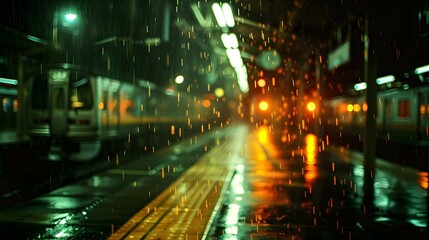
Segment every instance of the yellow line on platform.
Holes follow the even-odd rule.
[[[232,177],[240,151],[245,141],[247,132],[247,128],[243,126],[237,126],[229,135],[229,139],[223,143],[215,147],[200,159],[167,189],[158,196],[150,203],[138,212],[114,233],[109,239],[202,239],[208,230],[207,226],[213,221],[214,210],[222,198]]]

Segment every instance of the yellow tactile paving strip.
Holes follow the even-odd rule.
[[[234,171],[235,161],[238,157],[243,143],[243,139],[246,139],[247,129],[241,126],[236,128],[229,139],[223,143],[215,147],[198,161],[194,166],[189,169],[165,191],[158,196],[150,203],[138,212],[113,234],[109,239],[202,239],[212,218],[216,207],[223,195],[232,177]]]

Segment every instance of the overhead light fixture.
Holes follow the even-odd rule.
[[[421,74],[427,72],[429,72],[429,65],[426,65],[415,69],[415,73],[417,74]]]
[[[223,11],[219,3],[215,3],[212,5],[212,9],[215,16],[217,22],[220,27],[224,27],[226,26],[226,22],[225,18],[223,14]]]
[[[77,17],[77,15],[72,13],[69,13],[65,15],[65,19],[70,22],[75,20]]]
[[[212,6],[212,10],[214,14],[218,24],[221,28],[229,27],[233,27],[235,26],[235,22],[231,6],[227,3],[223,3],[222,6],[218,3],[214,3]]]
[[[355,84],[354,87],[355,91],[359,91],[364,90],[368,87],[367,86],[366,82],[362,82],[362,83]]]
[[[244,64],[243,63],[242,59],[240,55],[240,51],[237,49],[226,49],[226,52],[231,65],[235,68],[240,66]]]
[[[226,34],[228,33],[224,33],[221,35],[221,39],[225,48],[238,48],[238,41],[236,35],[234,33]]]
[[[376,79],[376,83],[379,85],[380,85],[393,82],[394,80],[395,82],[395,76],[393,75],[386,75],[388,76],[381,77]]]
[[[240,65],[242,66],[236,67],[234,68],[236,72],[237,76],[237,80],[239,85],[240,90],[244,93],[246,93],[249,91],[249,87],[247,79],[247,71],[245,66],[244,65]]]
[[[13,85],[17,85],[18,83],[18,81],[14,79],[2,78],[0,78],[0,83],[8,84]]]
[[[235,26],[235,22],[231,6],[227,3],[223,3],[222,6],[223,14],[225,18],[226,24],[227,26],[231,28]]]
[[[176,84],[180,84],[184,82],[184,76],[182,75],[178,75],[177,77],[176,75],[175,82]]]

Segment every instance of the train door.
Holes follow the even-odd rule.
[[[49,73],[49,81],[50,95],[49,99],[50,117],[50,134],[54,136],[63,136],[67,133],[68,129],[68,105],[69,78],[69,72],[60,70],[51,70]]]
[[[424,93],[420,95],[419,96],[419,108],[417,121],[418,127],[418,139],[421,140],[425,140],[425,141],[429,140],[429,93]]]
[[[381,131],[383,135],[384,135],[388,134],[391,129],[390,126],[392,125],[393,113],[393,103],[392,99],[384,99],[383,102],[384,102],[383,106],[382,117],[382,122]]]

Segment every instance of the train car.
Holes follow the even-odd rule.
[[[51,146],[47,159],[54,160],[64,159],[80,161],[87,161],[93,159],[106,149],[112,149],[124,140],[128,140],[136,135],[151,136],[157,135],[163,129],[170,132],[173,137],[180,138],[185,134],[185,130],[204,123],[210,115],[210,110],[204,108],[195,97],[169,89],[162,89],[153,83],[143,80],[139,80],[134,84],[103,76],[70,64],[62,64],[49,69],[46,73],[31,78],[28,82],[28,135],[33,141],[45,142]]]
[[[406,89],[391,89],[377,92],[377,103],[376,108],[377,114],[376,118],[377,136],[380,139],[401,143],[409,143],[422,145],[429,141],[428,127],[429,125],[429,86],[422,86]],[[352,134],[357,134],[361,133],[364,127],[365,113],[367,106],[363,95],[357,96],[342,96],[325,101],[329,125],[341,126],[344,132]]]
[[[414,86],[416,87],[394,88],[377,92],[376,113],[376,126],[377,132],[378,148],[383,148],[397,152],[401,149],[403,151],[407,150],[410,154],[418,154],[414,157],[416,162],[409,164],[424,169],[427,163],[427,159],[422,163],[419,159],[425,159],[423,152],[427,151],[427,146],[429,146],[429,86]],[[325,105],[326,128],[332,137],[339,136],[344,140],[349,139],[351,144],[361,142],[365,126],[365,113],[367,106],[363,95],[356,96],[343,96],[323,101]],[[387,152],[383,155],[389,155]]]

